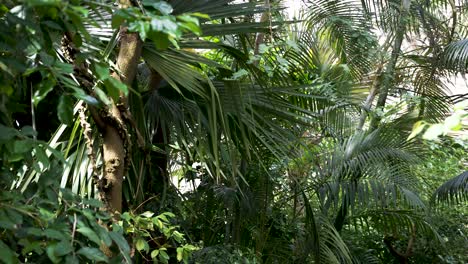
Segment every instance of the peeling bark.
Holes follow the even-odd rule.
[[[103,173],[104,187],[104,196],[111,211],[122,212],[122,187],[124,175],[127,169],[127,163],[130,147],[130,143],[126,127],[125,116],[131,117],[128,107],[128,98],[121,93],[119,105],[113,103],[105,113],[99,113],[99,118],[94,114],[92,115],[96,122],[100,119],[101,125],[100,130],[103,136],[103,157],[104,169]],[[120,48],[116,63],[118,72],[113,73],[112,77],[122,82],[130,87],[134,79],[137,71],[137,67],[141,56],[142,42],[137,33],[129,33],[125,27],[120,28]],[[130,1],[120,1],[122,7],[130,5]]]
[[[112,122],[105,122],[105,126],[102,130],[103,140],[103,150],[104,172],[103,178],[105,182],[104,190],[106,199],[111,210],[121,212],[122,208],[122,185],[124,174],[127,168],[127,161],[130,147],[130,143],[127,138],[128,137],[125,122],[123,115],[128,112],[128,106],[127,97],[121,93],[120,99],[123,106],[123,112],[113,103],[109,109],[108,114],[104,119],[114,119],[106,121],[114,121]],[[141,55],[142,43],[137,33],[128,33],[126,28],[122,28],[121,31],[120,49],[116,64],[118,69],[119,73],[113,73],[113,77],[121,81],[129,87],[135,77],[138,63]]]
[[[127,169],[129,155],[130,143],[126,122],[133,126],[131,114],[128,107],[128,98],[121,92],[118,102],[114,102],[110,98],[111,106],[100,109],[88,104],[88,109],[93,120],[103,138],[103,145],[102,150],[104,167],[102,179],[98,179],[97,174],[94,178],[98,187],[99,195],[100,199],[104,202],[106,209],[112,212],[122,212],[122,187],[124,175]],[[112,73],[112,77],[130,87],[136,75],[139,60],[141,56],[142,42],[137,33],[129,33],[126,27],[121,27],[119,35],[120,37],[120,44],[119,51],[116,62],[117,68],[117,72]],[[80,50],[74,46],[73,41],[74,35],[67,31],[62,40],[61,47],[65,60],[74,65],[74,72],[77,79],[80,84],[88,93],[93,94],[93,90],[95,79],[89,72],[89,66],[86,62],[77,63],[75,60],[76,54],[80,53]],[[87,123],[83,112],[81,118],[83,127],[85,128],[85,137],[87,141],[88,154],[91,160],[91,165],[95,171],[94,153],[92,153],[92,145],[90,141],[90,131],[86,127]],[[120,8],[131,7],[131,1],[127,0],[119,0]],[[142,136],[136,131],[139,144],[142,144]]]

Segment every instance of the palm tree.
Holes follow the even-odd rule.
[[[21,57],[30,69],[38,66],[42,85],[29,87],[35,80],[23,78],[32,72],[19,70],[6,80],[20,79],[18,87],[35,95],[38,101],[52,89],[60,89],[59,117],[63,123],[47,144],[48,150],[65,159],[61,185],[83,195],[101,197],[112,211],[145,208],[155,211],[175,205],[174,200],[181,198],[204,206],[203,218],[194,213],[191,221],[201,221],[204,228],[199,235],[208,247],[223,243],[250,248],[267,263],[280,259],[287,261],[350,263],[373,256],[353,254],[351,243],[344,239],[346,232],[370,230],[386,237],[384,244],[399,257],[392,241],[393,234],[408,233],[408,249],[402,261],[407,261],[417,233],[438,238],[426,218],[425,203],[418,197],[414,182],[412,167],[424,153],[416,141],[406,141],[412,123],[418,119],[427,118],[436,120],[445,114],[449,103],[445,95],[443,78],[453,70],[466,71],[466,42],[456,40],[456,32],[466,39],[454,1],[379,1],[309,1],[303,23],[287,27],[273,19],[280,17],[279,7],[272,2],[217,0],[191,1],[174,0],[169,2],[121,1],[119,8],[106,2],[84,1],[80,6],[64,3],[22,2],[26,15],[44,23],[44,27],[29,25],[20,15],[22,11],[10,11],[8,25],[17,20],[41,33],[30,37],[31,43],[41,42],[36,58]],[[169,178],[172,173],[188,178],[200,178],[201,184],[194,194],[170,195],[176,191]],[[419,95],[421,100],[401,100],[384,119],[379,112],[398,92]],[[41,167],[25,171],[14,185],[23,189],[41,176]],[[451,10],[452,25],[445,25],[446,13],[439,12],[446,2]],[[424,37],[421,46],[406,46],[405,38],[415,39]],[[380,47],[374,29],[380,29],[387,40]],[[43,8],[66,11],[56,17],[43,12]],[[6,53],[9,59],[22,52],[22,45]],[[48,152],[37,150],[35,160],[47,160]],[[75,120],[70,106],[74,102],[65,96],[71,94],[76,97]],[[10,26],[1,37],[15,44],[15,39],[8,39]],[[196,173],[191,167],[196,161],[202,165]],[[370,129],[366,129],[367,116],[371,116]],[[289,209],[272,212],[287,205]]]
[[[104,137],[102,157],[92,144],[99,137],[96,133],[88,130],[85,134],[87,143],[89,160],[83,155],[84,145],[74,143],[76,134],[72,131],[69,146],[79,151],[71,154],[72,159],[83,157],[83,160],[69,160],[70,168],[74,167],[74,172],[70,175],[77,175],[83,162],[93,164],[102,163],[105,183],[98,184],[105,195],[104,200],[115,200],[110,207],[120,211],[121,205],[119,195],[123,192],[119,189],[126,167],[131,167],[130,174],[127,178],[130,182],[134,172],[139,172],[146,165],[139,161],[144,161],[148,150],[155,149],[167,156],[166,150],[160,150],[158,144],[168,143],[170,130],[175,128],[178,136],[196,132],[201,133],[196,139],[204,137],[210,140],[202,143],[194,141],[193,144],[198,146],[199,158],[208,155],[209,160],[214,160],[213,176],[220,177],[218,141],[221,136],[219,125],[227,125],[220,105],[220,100],[229,100],[218,95],[226,82],[214,82],[196,68],[203,64],[218,67],[229,75],[231,71],[219,64],[203,58],[189,50],[199,48],[221,49],[248,68],[255,69],[245,63],[247,55],[240,51],[225,44],[210,42],[207,36],[220,36],[229,34],[268,31],[271,24],[254,22],[244,23],[234,17],[265,12],[265,7],[259,3],[240,3],[234,4],[227,1],[218,0],[185,5],[180,1],[171,1],[172,6],[165,5],[156,7],[156,12],[168,16],[163,12],[168,12],[182,21],[177,30],[183,30],[181,25],[192,28],[197,35],[196,19],[184,16],[185,12],[204,13],[200,30],[205,33],[194,39],[195,35],[189,36],[178,44],[182,49],[170,48],[161,50],[154,47],[150,39],[145,43],[140,42],[144,32],[131,33],[132,20],[139,12],[138,8],[116,10],[114,6],[103,4],[98,6],[83,24],[90,29],[81,33],[88,36],[89,43],[84,43],[82,50],[76,49],[72,43],[76,40],[67,35],[62,42],[63,55],[69,62],[75,63],[75,59],[67,54],[88,54],[96,57],[88,57],[89,62],[100,61],[102,56],[108,62],[114,55],[117,61],[114,75],[110,77],[105,67],[96,66],[91,76],[86,70],[87,64],[77,66],[76,77],[95,97],[107,106],[108,112],[96,108],[94,98],[81,94],[81,98],[87,100],[87,107],[100,132]],[[128,89],[132,84],[140,58],[140,52],[150,71],[149,87],[142,87],[143,97],[131,95],[127,98]],[[127,18],[130,28],[122,27],[119,38],[116,38],[117,31],[111,29],[110,16],[113,12],[115,22]],[[139,143],[134,152],[141,160],[131,162],[130,155],[132,137]],[[92,79],[97,83],[104,81],[113,98],[106,98],[98,85],[93,84]],[[156,164],[157,170],[163,169],[162,174],[167,174],[164,169],[167,158]],[[65,77],[62,81],[72,89],[79,89]],[[139,181],[129,187],[139,188],[145,181]],[[118,42],[120,49],[116,55],[112,50]],[[89,174],[85,171],[83,176],[97,174],[95,167]],[[270,141],[282,134],[269,134]],[[86,127],[86,116],[81,116],[81,123]],[[115,80],[125,76],[122,80],[126,87]],[[163,79],[171,88],[162,86]],[[122,7],[129,6],[128,2],[121,2]],[[98,54],[95,50],[105,50],[104,54]],[[142,114],[132,118],[131,112]],[[36,175],[30,174],[26,184]],[[74,189],[78,188],[78,181],[74,180]],[[244,136],[244,145],[250,141]],[[164,41],[164,35],[156,41]],[[52,141],[57,142],[60,133]],[[68,176],[67,172],[64,176],[64,184]],[[116,194],[116,200],[112,197],[111,193]],[[153,6],[148,5],[148,13]],[[222,129],[228,133],[230,129],[226,128]],[[118,188],[113,190],[114,182]],[[75,38],[82,35],[76,33]],[[231,140],[227,133],[227,141]],[[135,134],[130,136],[132,129]],[[104,192],[102,184],[106,187]],[[161,118],[162,113],[166,115]],[[248,125],[259,125],[255,123]]]

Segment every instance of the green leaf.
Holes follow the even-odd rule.
[[[155,224],[160,230],[164,228],[164,225],[162,221],[158,218],[153,218],[153,224]]]
[[[148,6],[154,8],[154,9],[159,11],[162,15],[168,15],[172,13],[173,11],[173,9],[171,5],[164,1],[146,0],[145,0],[141,3],[145,6]]]
[[[9,248],[5,243],[0,240],[0,253],[1,259],[4,263],[9,264],[19,263],[19,262],[14,251]]]
[[[167,34],[160,32],[153,32],[155,33],[151,33],[149,37],[153,42],[158,50],[166,50],[169,46],[170,42]]]
[[[107,96],[99,87],[95,87],[94,91],[98,98],[99,99],[106,105],[109,106],[111,105],[111,102]]]
[[[77,99],[82,100],[88,104],[92,105],[97,106],[99,105],[99,101],[95,98],[91,96],[86,94],[81,90],[76,90],[73,94]]]
[[[26,229],[27,234],[35,236],[42,236],[42,230],[38,228],[31,227]]]
[[[180,247],[176,249],[177,253],[177,259],[179,262],[183,260],[183,256],[184,248]]]
[[[68,255],[65,259],[65,263],[70,264],[78,264],[80,263],[78,258],[74,255]]]
[[[73,38],[73,42],[76,48],[80,48],[82,45],[83,41],[81,35],[82,34],[77,33]]]
[[[130,248],[127,242],[123,236],[118,233],[117,233],[114,231],[110,232],[109,231],[109,235],[114,242],[116,243],[119,248],[120,252],[125,259],[127,263],[131,263],[131,259],[129,255],[130,251]]]
[[[407,140],[409,140],[413,138],[419,134],[419,132],[420,134],[425,127],[426,125],[427,124],[423,121],[417,121],[413,126],[412,133],[408,136]]]
[[[12,86],[7,83],[2,83],[4,84],[0,84],[0,93],[6,94],[7,96],[11,96],[13,94],[13,90],[14,91]],[[2,64],[0,61],[0,69],[2,69]]]
[[[108,229],[107,231],[104,227],[98,226],[96,228],[97,233],[99,236],[101,240],[106,246],[110,246],[112,245],[112,241],[109,235]]]
[[[0,125],[0,140],[6,140],[4,141],[12,140],[15,136],[19,134],[17,130],[13,128],[5,126],[1,124]]]
[[[198,25],[198,24],[193,23],[189,22],[186,22],[178,24],[182,27],[195,34],[198,36],[200,36],[202,33],[201,29]]]
[[[82,213],[88,220],[93,221],[95,220],[94,213],[94,211],[88,208],[86,208],[82,210]]]
[[[159,251],[157,248],[155,251],[154,249],[151,253],[151,255],[150,255],[152,259],[154,259],[159,255]]]
[[[137,250],[140,251],[145,250],[147,253],[149,250],[149,246],[146,240],[142,239],[143,238],[138,238],[138,239],[135,245]]]
[[[46,249],[47,255],[52,262],[54,263],[58,263],[60,262],[60,258],[59,257],[55,255],[55,249],[57,244],[53,243],[55,244],[50,244]]]
[[[150,23],[151,27],[151,30],[157,32],[162,32],[164,28],[163,29],[163,24],[160,17],[153,17]]]
[[[194,16],[200,18],[206,19],[210,19],[210,16],[209,15],[197,12],[193,12],[195,13],[190,13],[191,16]]]
[[[182,243],[184,239],[183,236],[183,234],[177,231],[174,231],[172,235],[174,238],[178,243]]]
[[[34,130],[33,127],[29,126],[25,126],[21,128],[20,133],[24,136],[28,137],[32,137],[37,136],[37,131]]]
[[[104,80],[108,79],[110,77],[109,68],[106,66],[101,65],[97,64],[95,64],[95,72],[99,78],[99,79],[103,81]]]
[[[54,79],[50,78],[48,78],[46,79],[41,81],[38,85],[35,92],[34,91],[33,101],[35,106],[37,106],[39,102],[43,100],[47,95],[50,91],[51,92],[54,87],[56,83]]]
[[[41,217],[45,219],[43,220],[49,221],[55,218],[55,214],[52,212],[44,208],[39,208],[39,212]],[[61,234],[60,231],[59,234]],[[47,230],[49,230],[48,228]],[[44,235],[46,235],[45,233]]]
[[[109,233],[109,235],[111,238],[117,245],[121,250],[126,252],[130,252],[130,248],[127,242],[122,235],[119,234],[113,231]]]
[[[121,25],[125,20],[126,19],[124,15],[123,17],[123,12],[120,10],[119,10],[115,12],[112,17],[111,24],[112,28],[115,28],[113,29],[120,27]]]
[[[188,245],[184,245],[183,248],[187,251],[191,251],[198,250],[199,248],[193,245],[187,244]]]
[[[56,67],[54,67],[58,74],[72,74],[74,71],[74,65],[67,63],[63,63],[58,61],[53,65]]]
[[[58,6],[60,4],[61,0],[30,0],[26,1],[27,5],[32,7],[45,6]]]
[[[59,102],[57,108],[57,114],[59,119],[63,124],[70,125],[73,123],[73,100],[69,97],[65,95],[62,95],[59,100]]]
[[[196,25],[199,25],[199,21],[198,18],[195,17],[190,15],[184,14],[182,15],[177,16],[177,19],[182,20],[180,21],[188,22],[192,23]]]
[[[103,205],[102,201],[95,199],[84,199],[83,202],[83,204],[88,205],[95,208],[101,208]]]
[[[107,90],[109,96],[116,101],[119,99],[120,93],[121,91],[126,97],[128,94],[128,87],[123,83],[119,81],[114,78],[110,78],[104,81],[104,82],[106,86]]]
[[[51,228],[44,230],[44,235],[49,238],[54,239],[61,240],[65,240],[69,239],[63,232],[53,229],[49,229]]]
[[[132,219],[132,215],[128,212],[124,212],[121,216],[121,219],[128,221],[130,221]]]
[[[175,218],[175,214],[171,212],[165,212],[159,215],[159,217],[160,217],[166,221],[168,221],[168,218]]]
[[[108,258],[103,252],[96,248],[86,247],[84,247],[77,251],[77,253],[84,256],[90,260],[94,261],[103,262],[107,262],[108,260]]]
[[[33,143],[31,140],[25,139],[27,140],[19,140],[14,142],[13,145],[13,152],[22,154],[20,153],[30,152],[34,145],[34,141]]]
[[[270,48],[266,45],[262,43],[262,44],[259,45],[259,53],[261,54],[266,53],[269,49]]]
[[[7,229],[14,229],[16,228],[16,224],[2,211],[0,211],[0,228]]]
[[[4,4],[0,4],[0,16],[2,16],[8,12],[9,10]]]
[[[43,149],[43,148],[37,146],[33,149],[35,149],[35,155],[37,159],[38,162],[40,162],[43,168],[48,168],[50,163],[49,162],[49,158],[48,158],[46,153]]]
[[[62,240],[55,246],[54,255],[59,256],[64,256],[68,254],[73,251],[73,248],[69,240]]]
[[[138,32],[142,41],[146,40],[148,33],[150,29],[150,23],[149,23],[145,21],[135,21],[130,24],[128,28],[130,32]]]
[[[25,255],[33,251],[35,251],[37,254],[42,255],[43,253],[41,241],[35,241],[24,245],[24,247],[21,251],[22,254]],[[1,255],[1,251],[0,253]]]
[[[148,218],[150,218],[155,214],[153,212],[147,211],[143,213],[140,215]]]
[[[46,66],[48,66],[48,67],[53,65],[55,61],[55,59],[54,57],[50,55],[45,52],[40,52],[40,56],[42,64]]]
[[[96,233],[91,228],[87,227],[81,227],[76,230],[76,231],[82,234],[95,243],[99,246],[101,245],[101,241]]]
[[[162,249],[166,249],[164,248],[163,247],[160,251],[159,257],[160,261],[167,264],[169,259],[170,259],[169,255]]]
[[[236,80],[241,78],[245,76],[248,76],[249,72],[244,69],[240,69],[240,70],[234,73],[232,77],[232,79],[236,79]]]

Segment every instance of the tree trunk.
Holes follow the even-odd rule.
[[[122,208],[122,187],[123,177],[125,170],[125,152],[124,141],[120,136],[117,128],[116,128],[111,125],[107,125],[104,130],[103,135],[103,149],[104,171],[105,186],[104,187],[104,198],[108,205],[110,210],[121,212]]]
[[[104,172],[103,176],[104,182],[103,195],[108,207],[112,211],[122,212],[122,186],[124,174],[127,169],[128,152],[130,143],[128,140],[128,136],[125,123],[124,116],[128,114],[128,106],[127,97],[121,93],[120,100],[120,108],[113,102],[104,117],[100,112],[99,116],[92,115],[98,125],[103,136],[103,154]],[[141,55],[142,43],[137,33],[129,33],[125,27],[122,27],[120,31],[121,40],[120,41],[120,48],[116,63],[119,74],[113,72],[112,77],[122,82],[130,87],[136,74],[138,62]],[[121,1],[121,5],[128,4],[128,1]]]
[[[260,50],[259,52],[260,45],[264,43],[265,37],[265,33],[263,32],[258,32],[255,38],[254,49],[254,55],[259,55]],[[261,22],[271,21],[271,14],[270,10],[271,8],[270,4],[270,0],[266,0],[265,3],[265,7],[269,9],[263,13],[260,19],[260,23]],[[259,61],[260,63],[259,59],[256,58],[253,64],[258,67]],[[271,27],[270,30],[271,32]]]
[[[111,104],[103,109],[98,109],[91,105],[88,106],[91,115],[103,138],[103,145],[102,149],[104,170],[102,179],[97,179],[98,195],[103,201],[108,210],[122,212],[122,185],[124,174],[127,169],[127,164],[130,147],[130,142],[126,126],[126,121],[131,121],[131,115],[128,107],[127,96],[122,93],[117,103],[110,98]],[[134,80],[137,70],[138,62],[141,56],[142,42],[139,37],[138,33],[129,33],[126,27],[121,27],[120,32],[120,49],[116,62],[117,68],[117,72],[113,73],[111,77],[120,81],[129,87]],[[62,39],[62,50],[66,60],[75,65],[75,71],[81,86],[86,88],[92,94],[93,78],[88,72],[88,65],[84,63],[76,63],[74,54],[80,51],[72,45],[73,34],[67,32]],[[131,6],[130,0],[119,0],[120,6],[123,8]]]
[[[405,35],[409,9],[411,5],[411,0],[402,0],[400,8],[400,15],[395,36],[391,57],[383,76],[378,99],[376,106],[376,109],[381,108],[385,106],[388,95],[390,89],[394,83],[395,74],[395,70],[399,55],[400,55],[402,43]],[[372,120],[370,127],[371,130],[375,130],[378,126],[381,120],[381,116],[375,116]]]

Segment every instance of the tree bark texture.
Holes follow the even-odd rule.
[[[125,113],[128,109],[127,97],[121,94],[120,99],[120,104],[124,107],[120,108],[114,103],[110,106],[106,115],[108,115],[100,118],[103,119],[101,130],[103,137],[103,150],[104,172],[103,176],[104,182],[104,196],[111,211],[122,212],[122,188],[123,178],[127,168],[127,161],[130,147],[124,117]],[[142,43],[137,33],[129,33],[126,28],[122,27],[120,31],[120,48],[116,63],[118,72],[112,74],[112,77],[122,82],[130,87],[136,74],[139,60],[141,55]]]
[[[110,105],[99,110],[90,104],[88,107],[91,115],[103,138],[103,146],[102,148],[104,168],[102,179],[97,179],[98,195],[103,201],[107,209],[113,212],[122,210],[122,185],[124,174],[127,168],[127,163],[130,146],[126,125],[126,121],[132,117],[128,109],[126,96],[121,94],[118,102],[111,101]],[[113,73],[112,77],[122,82],[128,86],[132,83],[137,71],[137,64],[141,55],[142,43],[139,37],[138,33],[129,33],[125,27],[120,28],[120,49],[116,62],[117,68],[117,72]],[[79,64],[76,63],[74,54],[80,51],[72,44],[73,34],[67,33],[62,40],[62,50],[67,61],[74,64],[75,68],[75,73],[79,82],[82,87],[86,88],[88,92],[93,93],[92,88],[94,84],[93,76],[88,73],[88,65],[83,63]],[[88,150],[88,155],[92,156],[92,150]]]

